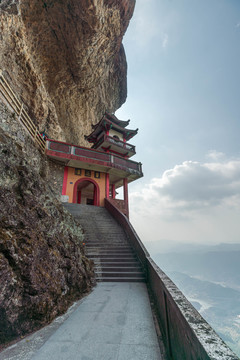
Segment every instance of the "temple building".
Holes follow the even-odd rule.
[[[138,129],[134,130],[126,129],[129,124],[130,120],[124,121],[117,119],[115,115],[105,113],[103,117],[100,122],[92,126],[93,130],[91,134],[84,137],[89,143],[93,143],[92,148],[95,149],[101,150],[108,153],[112,153],[125,158],[129,158],[137,153],[135,151],[135,146],[134,146],[126,142],[138,133]]]
[[[130,157],[136,154],[135,146],[127,142],[137,134],[138,129],[134,130],[128,129],[129,121],[124,121],[120,120],[114,115],[105,112],[102,118],[97,124],[92,126],[92,132],[84,138],[93,146],[90,148],[83,147],[48,139],[47,142],[47,155],[53,159],[60,161],[65,166],[64,171],[62,191],[62,199],[70,203],[75,203],[99,206],[104,206],[104,199],[106,198],[112,201],[125,215],[129,216],[128,203],[128,183],[129,183],[143,176],[141,163],[130,160]],[[116,199],[116,189],[123,187],[124,200]]]

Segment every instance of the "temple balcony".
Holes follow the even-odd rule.
[[[135,147],[135,146],[121,140],[116,137],[113,137],[109,135],[105,134],[97,141],[97,143],[93,145],[93,148],[98,149],[103,151],[107,151],[121,155],[129,158],[136,154]]]
[[[122,179],[127,178],[128,182],[129,183],[143,176],[142,169],[142,164],[128,159],[125,159],[120,156],[114,155],[110,153],[105,153],[102,151],[74,145],[58,141],[47,139],[46,146],[46,155],[56,161],[61,163],[66,166],[87,169],[109,173],[110,181],[116,185],[116,188],[122,186]]]

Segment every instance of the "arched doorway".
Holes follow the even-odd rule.
[[[100,192],[99,187],[95,180],[94,180],[87,178],[83,178],[76,181],[76,182],[74,186],[73,195],[73,203],[83,204],[90,205],[99,206]]]

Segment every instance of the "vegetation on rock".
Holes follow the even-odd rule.
[[[122,40],[134,10],[135,0],[68,0],[64,1],[52,0],[37,1],[33,0],[0,0],[0,58],[1,70],[15,92],[28,108],[28,112],[40,131],[45,131],[49,137],[86,146],[84,135],[90,132],[92,123],[97,123],[105,111],[114,112],[126,101],[127,91],[126,80],[127,66]],[[84,255],[82,231],[58,200],[62,185],[63,167],[53,163],[40,154],[14,117],[2,103],[0,98],[0,284],[1,288],[0,301],[0,342],[3,343],[35,329],[49,322],[57,315],[65,311],[72,302],[90,289],[93,276],[92,265]]]
[[[92,263],[85,257],[83,245],[83,234],[81,228],[56,198],[56,194],[49,181],[46,182],[48,162],[35,147],[31,140],[5,107],[1,105],[0,110],[1,125],[0,146],[0,205],[1,209],[0,220],[0,343],[7,342],[16,337],[32,331],[49,322],[57,316],[65,311],[74,300],[78,299],[91,288],[93,275]]]

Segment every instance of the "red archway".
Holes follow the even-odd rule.
[[[85,177],[80,179],[75,182],[73,192],[73,203],[79,203],[79,199],[78,188],[81,183],[85,182],[92,183],[94,186],[94,194],[93,205],[95,206],[99,206],[100,204],[100,190],[99,186],[95,180],[88,178]]]

